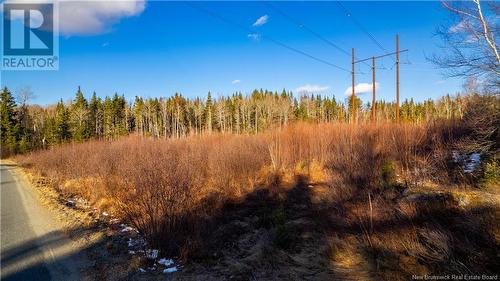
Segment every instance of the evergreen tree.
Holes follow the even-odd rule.
[[[210,132],[212,131],[213,119],[213,106],[212,101],[211,94],[209,91],[208,93],[205,108],[204,115],[204,119],[205,127],[208,132]]]
[[[178,93],[168,98],[154,98],[144,99],[136,96],[133,106],[127,103],[124,96],[115,94],[102,100],[94,92],[88,102],[79,87],[76,93],[75,99],[66,105],[61,101],[55,105],[45,107],[29,105],[22,98],[19,106],[6,87],[1,93],[1,137],[2,155],[25,152],[37,148],[72,141],[83,141],[91,137],[111,139],[134,132],[142,135],[167,138],[212,132],[256,133],[274,127],[282,127],[290,122],[304,120],[316,122],[351,122],[350,109],[354,107],[357,113],[357,122],[369,122],[371,113],[371,103],[363,104],[357,96],[353,106],[349,98],[344,102],[339,102],[333,97],[317,95],[303,95],[298,99],[284,89],[280,92],[258,89],[254,90],[250,95],[245,96],[240,92],[235,92],[231,96],[213,99],[209,91],[206,100],[199,98],[187,99]],[[404,122],[419,123],[440,119],[459,119],[463,117],[469,97],[454,96],[448,95],[437,101],[429,100],[417,103],[412,99],[405,100],[401,106],[401,117]],[[377,120],[395,120],[395,102],[376,101],[377,113]]]
[[[15,101],[9,90],[5,87],[2,91],[0,95],[0,136],[0,145],[2,149],[1,154],[2,157],[12,154],[17,152],[17,142],[18,124],[16,118],[16,111],[15,113],[16,105]]]
[[[70,121],[70,113],[69,111],[61,99],[56,108],[55,125],[54,123],[55,128],[56,138],[58,143],[63,143],[71,140]]]
[[[94,91],[93,94],[90,100],[88,108],[89,112],[89,118],[88,116],[89,124],[89,136],[92,137],[97,138],[102,136],[102,123],[103,125],[102,117],[101,102],[100,97],[99,99]]]
[[[82,141],[90,137],[90,131],[89,110],[87,101],[84,96],[79,87],[78,88],[74,102],[71,105],[70,111],[71,121],[71,129],[73,140]]]
[[[127,129],[127,124],[126,111],[127,103],[124,96],[123,95],[119,96],[116,92],[113,97],[112,104],[113,125],[114,129],[114,137],[124,135],[128,134]]]
[[[114,122],[115,118],[114,117],[114,111],[112,99],[107,96],[106,96],[103,103],[103,134],[106,139],[111,139],[114,137],[114,133],[115,129]]]
[[[57,128],[56,119],[55,117],[48,117],[46,121],[46,123],[43,132],[44,138],[43,136],[42,144],[44,148],[48,145],[51,145],[59,143],[59,136]]]

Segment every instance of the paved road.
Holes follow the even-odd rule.
[[[0,245],[1,257],[1,280],[27,281],[32,280],[42,281],[53,280],[80,280],[79,269],[85,259],[83,254],[75,248],[74,243],[63,234],[62,227],[49,210],[41,206],[36,193],[25,181],[21,175],[21,171],[13,164],[1,163],[1,188],[0,192],[1,210],[0,229],[1,241]]]

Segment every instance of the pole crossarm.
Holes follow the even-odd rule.
[[[358,60],[353,62],[354,64],[366,61],[371,60],[374,58],[376,59],[388,56],[393,55],[399,52],[400,53],[409,51],[409,49],[405,49],[403,50],[397,51],[385,54],[379,56],[371,57],[364,59]]]
[[[400,53],[406,52],[410,51],[408,49],[400,50],[399,47],[399,36],[396,32],[396,48],[394,52],[387,53],[382,55],[369,57],[369,58],[359,60],[355,60],[354,52],[354,48],[352,48],[352,59],[351,63],[352,69],[351,73],[352,77],[352,83],[351,106],[351,117],[352,123],[356,123],[356,110],[354,105],[355,103],[355,64],[357,63],[364,62],[370,60],[372,61],[372,107],[371,118],[372,122],[376,122],[376,84],[376,59],[388,56],[395,55],[396,57],[395,63],[396,69],[396,124],[400,122],[400,89],[399,57]]]

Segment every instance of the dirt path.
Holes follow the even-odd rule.
[[[82,246],[67,237],[60,222],[56,219],[53,213],[41,205],[38,196],[24,178],[21,171],[15,164],[7,162],[1,162],[1,217],[0,221],[1,247],[1,280],[82,280],[81,271],[88,263],[86,256],[82,250]]]

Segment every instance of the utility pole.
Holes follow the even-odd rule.
[[[396,121],[399,125],[400,119],[400,114],[399,109],[400,111],[399,88],[400,83],[399,78],[400,80],[399,73],[399,37],[397,33],[396,35]]]
[[[356,63],[366,62],[364,61],[372,60],[372,89],[373,93],[372,100],[372,111],[371,116],[372,120],[376,120],[376,70],[375,63],[376,59],[394,55],[396,56],[396,122],[399,123],[400,121],[400,106],[399,87],[400,83],[399,74],[399,54],[405,52],[410,51],[407,49],[399,50],[399,37],[396,33],[396,51],[392,52],[355,61],[354,60],[354,47],[352,50],[352,93],[351,102],[354,106],[354,98],[355,94],[354,87],[355,87],[354,82],[354,67]]]
[[[351,70],[352,78],[352,86],[351,105],[351,113],[352,123],[354,123],[356,122],[355,111],[355,104],[354,106],[355,100],[355,61],[354,48],[352,48],[352,72]]]
[[[376,121],[376,77],[375,70],[376,72],[375,61],[375,57],[372,57],[372,118],[372,122]]]

